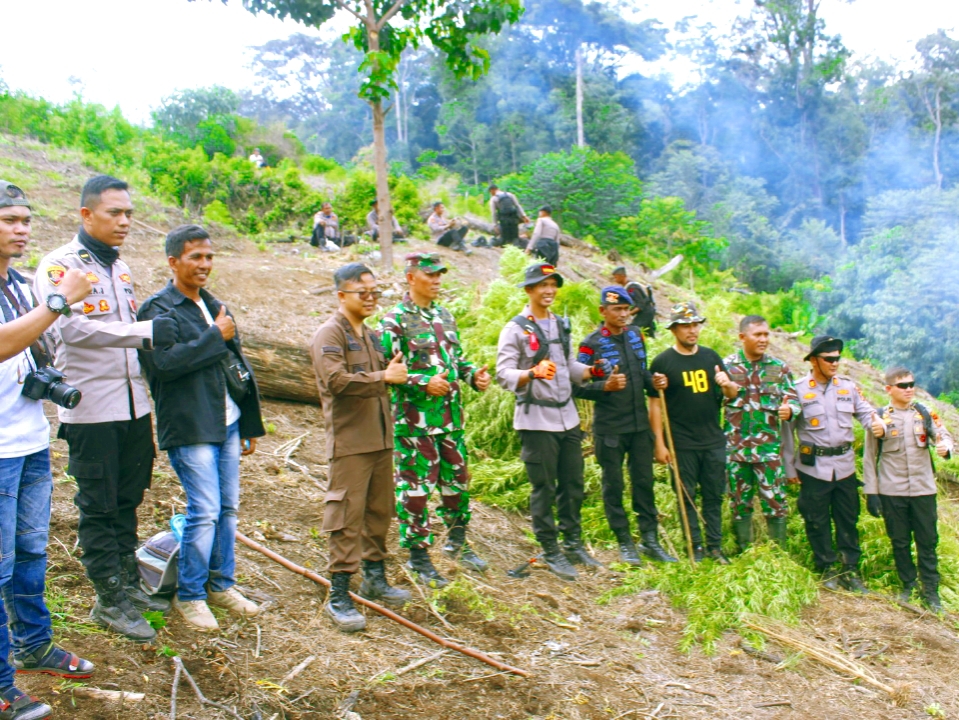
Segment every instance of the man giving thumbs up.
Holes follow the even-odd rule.
[[[446,268],[438,254],[413,253],[406,256],[406,274],[409,290],[403,300],[384,317],[381,324],[383,349],[387,356],[401,355],[410,369],[407,381],[393,388],[395,488],[400,527],[400,545],[410,551],[409,567],[423,584],[439,588],[449,583],[434,567],[429,554],[434,537],[429,517],[429,502],[434,490],[439,489],[440,504],[435,511],[448,529],[444,553],[469,569],[484,571],[488,564],[477,556],[466,542],[466,529],[470,519],[467,465],[463,429],[462,383],[467,383],[480,392],[488,389],[491,379],[485,366],[479,369],[465,359],[456,324],[450,312],[436,302]]]

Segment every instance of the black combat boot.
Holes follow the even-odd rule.
[[[643,565],[642,561],[636,546],[629,532],[616,532],[619,549],[620,561],[629,565],[638,567]]]
[[[134,554],[120,556],[120,576],[126,596],[138,611],[158,611],[164,613],[170,610],[171,604],[170,599],[150,595],[144,592],[141,586],[139,574],[137,568],[137,560]]]
[[[364,616],[356,610],[349,592],[351,573],[343,572],[333,572],[331,576],[331,585],[325,610],[336,628],[343,632],[349,633],[363,631],[366,627],[366,621]]]
[[[656,561],[674,563],[679,561],[676,558],[670,555],[663,549],[658,540],[657,531],[653,530],[642,533],[642,546],[641,550],[644,555]]]
[[[857,566],[849,565],[844,564],[842,570],[840,577],[840,585],[849,592],[857,594],[868,594],[868,590],[862,580]]]
[[[705,550],[705,558],[711,559],[721,565],[730,565],[730,562],[719,547],[710,547]]]
[[[840,591],[840,580],[841,572],[834,566],[830,566],[825,569],[822,574],[821,581],[823,587],[828,590],[836,592]]]
[[[563,545],[563,551],[569,562],[575,565],[581,565],[594,568],[603,567],[602,563],[590,555],[584,546],[580,538],[565,538]]]
[[[569,581],[575,581],[579,576],[578,571],[572,566],[564,553],[560,551],[557,541],[554,540],[542,543],[543,551],[542,559],[546,564],[549,570],[562,579]]]
[[[441,576],[434,566],[432,562],[427,548],[410,548],[410,558],[406,565],[408,569],[415,573],[416,580],[426,586],[436,589],[440,589],[449,584],[448,580]]]
[[[923,604],[927,606],[929,610],[938,615],[943,614],[943,608],[938,591],[938,587],[932,586],[927,586],[924,584],[921,592]]]
[[[787,539],[787,533],[786,518],[772,517],[766,517],[767,530],[769,537],[781,547],[785,547]]]
[[[374,601],[380,601],[387,605],[400,607],[412,599],[411,593],[403,589],[390,586],[385,575],[384,561],[363,561],[363,581],[359,591],[361,597]]]
[[[733,520],[733,524],[736,541],[740,552],[745,550],[753,543],[752,515]]]
[[[127,596],[119,576],[115,575],[107,578],[90,579],[97,593],[97,599],[90,616],[93,621],[106,628],[138,642],[150,642],[155,638],[156,632],[131,603]]]
[[[916,587],[916,583],[909,583],[911,584],[904,585],[899,592],[898,597],[899,601],[907,604],[911,603],[912,593]]]
[[[700,544],[698,544],[693,546],[694,561],[698,563],[702,562],[706,556],[706,549]]]
[[[442,549],[443,553],[452,559],[458,560],[460,564],[469,569],[479,572],[485,572],[489,565],[474,552],[466,539],[466,525],[455,525],[449,529],[447,542]]]

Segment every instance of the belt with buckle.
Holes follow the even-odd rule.
[[[802,444],[800,447],[800,453],[807,455],[814,455],[820,457],[830,457],[843,455],[850,451],[853,447],[852,443],[847,442],[837,447],[830,447]]]

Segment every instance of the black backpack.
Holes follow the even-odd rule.
[[[639,312],[641,312],[651,307],[655,310],[655,301],[651,286],[644,287],[639,283],[634,281],[628,283],[625,288],[632,299]]]
[[[498,219],[514,219],[519,217],[519,209],[518,205],[514,199],[510,194],[504,192],[498,194],[497,207],[497,213]]]

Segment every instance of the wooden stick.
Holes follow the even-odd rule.
[[[184,666],[180,657],[176,656],[173,659],[174,663],[182,668],[182,672],[191,686],[195,693],[199,702],[203,705],[209,705],[217,708],[227,713],[237,720],[244,720],[240,715],[224,704],[206,698],[199,688],[189,672]]]
[[[662,409],[662,419],[667,439],[670,461],[673,468],[674,479],[687,546],[689,562],[694,565],[695,560],[690,526],[685,505],[686,492],[681,480],[678,463],[678,459],[676,455],[668,413],[665,392],[659,392]]]
[[[281,680],[279,684],[284,687],[307,668],[311,664],[316,660],[316,656],[310,655],[297,665]]]
[[[350,592],[351,598],[357,603],[363,605],[444,647],[481,661],[500,670],[506,671],[524,677],[530,677],[530,672],[522,669],[510,666],[473,649],[443,638],[382,606]],[[310,580],[325,587],[330,588],[329,580],[298,565],[238,532],[235,539],[261,553],[290,570],[305,577]]]
[[[448,653],[448,651],[444,649],[424,658],[415,661],[401,668],[393,673],[396,678],[414,670],[442,657]],[[391,671],[385,671],[384,673],[380,673],[381,676]]]
[[[175,670],[171,692],[171,699],[170,720],[176,720],[176,709],[178,688],[182,671],[182,664],[175,663]]]
[[[136,703],[144,700],[145,694],[124,691],[106,690],[83,686],[73,688],[73,695],[76,697],[91,699],[124,703],[124,702],[130,702]]]

